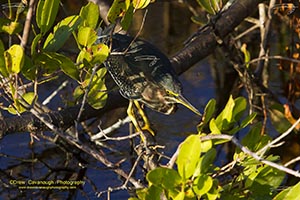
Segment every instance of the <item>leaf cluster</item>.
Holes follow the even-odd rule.
[[[279,189],[284,180],[285,176],[284,172],[267,165],[262,164],[249,155],[237,148],[232,157],[232,167],[228,169],[220,168],[216,164],[217,147],[223,144],[231,141],[225,140],[202,139],[206,136],[224,133],[233,134],[240,130],[247,131],[241,143],[253,152],[257,152],[271,141],[270,137],[266,135],[261,135],[261,131],[262,125],[258,123],[250,128],[246,127],[255,120],[255,113],[244,117],[247,103],[245,98],[241,97],[234,99],[231,96],[223,110],[218,116],[213,117],[215,106],[215,100],[211,100],[206,107],[203,121],[198,127],[199,133],[188,136],[179,146],[176,162],[176,167],[159,167],[148,172],[146,177],[149,184],[148,187],[137,191],[137,197],[130,199],[172,199],[176,200],[191,199],[207,199],[211,200],[218,199],[283,199],[288,197],[288,199],[298,199],[295,194],[299,192],[299,183],[282,191],[279,194]],[[262,158],[274,162],[278,161],[280,157],[269,154],[270,155],[262,155]],[[209,127],[210,132],[207,134],[203,132],[205,126]],[[238,170],[238,172],[233,173],[234,170]],[[243,122],[238,124],[239,120]],[[218,174],[227,174],[222,176]]]

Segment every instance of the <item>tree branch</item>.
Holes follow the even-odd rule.
[[[198,33],[196,37],[192,38],[191,42],[184,48],[171,58],[172,64],[178,74],[182,74],[193,65],[214,51],[218,44],[217,40],[225,37],[248,16],[254,11],[260,1],[261,0],[238,0],[230,7],[216,18],[214,23],[207,25],[205,29]],[[42,131],[48,130],[48,128],[38,119],[31,114],[26,114],[28,115],[17,116],[0,120],[0,138],[10,133]],[[105,107],[101,109],[97,110],[86,104],[83,109],[83,112],[79,120],[84,121],[103,114],[108,111],[119,107],[126,106],[128,102],[117,92],[110,93]],[[65,129],[73,125],[80,109],[81,105],[77,105],[73,107],[65,108],[64,110],[47,113],[42,116],[46,118],[58,128]],[[99,5],[105,1],[99,1],[94,1]]]
[[[242,21],[256,10],[257,5],[262,1],[260,0],[240,0],[235,2],[232,6],[222,13],[208,25],[204,29],[200,29],[196,36],[197,37],[192,38],[185,48],[184,48],[178,52],[171,58],[171,62],[176,72],[180,74],[186,71],[192,66],[213,52],[218,45],[218,40],[221,39],[221,40],[234,30]]]

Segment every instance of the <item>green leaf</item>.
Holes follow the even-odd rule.
[[[290,128],[291,124],[286,118],[286,116],[284,114],[284,110],[283,105],[279,104],[274,104],[270,107],[269,112],[269,113],[271,120],[271,122],[272,124],[279,133],[283,133],[284,132],[289,128]]]
[[[151,1],[149,0],[133,0],[132,3],[134,8],[137,9],[142,9],[148,6]]]
[[[247,126],[249,124],[255,119],[256,115],[256,113],[251,113],[253,114],[249,115],[242,121],[240,126],[236,125],[234,128],[227,132],[228,134],[232,135],[236,133]]]
[[[233,116],[233,110],[235,105],[235,101],[233,99],[231,95],[225,107],[221,113],[220,113],[216,119],[216,123],[220,130],[221,128],[221,131],[223,127],[222,126],[224,122],[222,121],[226,120],[229,124],[232,120]]]
[[[44,50],[49,51],[53,51],[55,52],[61,48],[70,36],[74,30],[78,27],[81,22],[81,18],[79,16],[75,15],[74,15],[66,18],[61,21],[54,27],[53,31],[54,32],[49,34],[43,46]]]
[[[37,7],[36,18],[37,24],[40,29],[42,34],[46,33],[52,26],[55,20],[56,16],[58,12],[60,0],[40,0]]]
[[[20,104],[18,99],[15,99],[14,106],[12,106],[10,105],[7,109],[7,111],[11,113],[11,114],[15,114],[20,113],[20,114],[26,111],[26,108]],[[33,92],[29,92],[24,94],[23,93],[22,97],[27,103],[31,105],[33,102],[35,98],[35,94]]]
[[[93,28],[87,27],[80,27],[78,31],[78,40],[79,44],[80,44],[86,47],[89,47],[94,44],[97,39],[97,34],[94,30]]]
[[[115,23],[116,19],[119,17],[122,12],[126,11],[127,7],[126,9],[126,3],[122,0],[114,0],[113,3],[110,8],[108,12],[107,18],[111,23]]]
[[[197,0],[198,4],[204,8],[207,12],[214,15],[215,13],[216,15],[216,11],[219,11],[218,6],[219,0]]]
[[[199,135],[191,135],[182,143],[181,144],[179,150],[179,154],[176,163],[177,163],[178,171],[180,175],[183,179],[187,179],[191,177],[194,173],[196,169],[197,164],[201,154],[201,141],[199,137]]]
[[[90,89],[88,93],[88,102],[93,108],[98,109],[103,108],[106,103],[107,97],[107,89],[105,83],[104,76],[106,73],[106,68],[102,68],[100,69],[99,69],[94,77],[93,77]]]
[[[130,5],[126,11],[124,16],[123,17],[121,21],[121,25],[124,30],[128,30],[131,24],[133,18],[134,12],[134,8],[131,3]]]
[[[160,187],[157,187],[153,185],[149,187],[146,194],[145,199],[146,200],[161,200],[161,198],[160,198],[163,191]]]
[[[255,118],[257,114],[258,113],[253,113],[249,115],[241,122],[241,123],[240,127],[243,128],[244,128],[251,123],[252,123],[252,122]]]
[[[300,182],[297,183],[297,184],[282,191],[273,198],[273,200],[297,200],[299,199],[300,189]]]
[[[207,104],[205,108],[203,117],[202,118],[202,122],[198,125],[197,129],[198,127],[198,132],[201,132],[204,127],[211,119],[212,118],[215,111],[216,104],[216,100],[215,99],[211,99]]]
[[[245,98],[243,97],[239,97],[235,99],[234,100],[234,106],[232,112],[232,117],[235,121],[235,122],[239,121],[247,107],[247,102]]]
[[[249,175],[245,183],[245,187],[249,187],[250,191],[252,191],[252,197],[255,198],[266,196],[270,196],[271,193],[272,195],[272,191],[274,192],[277,187],[281,184],[284,179],[285,175],[285,173],[279,170],[266,165],[265,166],[261,166],[254,171],[250,174]]]
[[[24,66],[23,67],[21,71],[24,76],[29,80],[34,80],[36,77],[36,66],[33,65],[31,58],[30,58],[27,56],[25,56]]]
[[[173,169],[172,169],[160,167],[156,168],[147,173],[146,177],[149,182],[150,183],[156,186],[161,187],[168,190],[172,190],[176,187],[180,185],[182,182],[182,180],[178,172]]]
[[[11,21],[11,22],[4,24],[0,26],[0,32],[5,32],[11,35],[16,34],[21,32],[23,28],[22,24],[18,23],[20,22]],[[1,17],[0,20],[2,20]],[[0,24],[2,24],[1,21]]]
[[[85,61],[86,61],[92,64],[102,64],[107,58],[109,54],[109,48],[107,45],[100,43],[101,44],[92,45],[91,48],[83,48],[78,55],[77,59],[76,60],[77,63],[82,63]]]
[[[72,60],[65,56],[61,54],[49,52],[49,53],[46,54],[49,55],[52,59],[57,61],[60,67],[64,73],[74,79],[79,81],[80,80],[79,75],[79,71],[77,67],[75,65]]]
[[[247,45],[244,43],[241,47],[240,49],[244,55],[244,62],[247,63],[251,60],[251,56],[249,51],[247,49]],[[249,64],[246,64],[247,69],[249,66]]]
[[[213,185],[213,179],[209,176],[205,174],[202,174],[199,176],[194,180],[193,189],[196,194],[201,196],[205,194],[210,190]]]
[[[210,170],[213,165],[214,159],[215,161],[216,153],[217,155],[216,149],[212,148],[204,154],[199,160],[199,166],[201,175],[202,174],[206,173],[206,172]]]
[[[42,34],[37,34],[39,35],[36,35],[32,42],[31,47],[31,55],[34,55],[36,52],[36,47],[42,37]]]
[[[209,121],[212,117],[215,111],[216,104],[216,100],[215,99],[211,99],[207,104],[205,108],[203,119],[204,119],[204,123],[208,123]]]
[[[90,2],[85,6],[81,8],[79,16],[83,19],[82,25],[85,27],[89,27],[95,29],[97,25],[99,17],[99,9],[97,5],[91,2]]]
[[[245,146],[247,146],[249,150],[254,151],[254,152],[257,151],[268,143],[271,139],[267,134],[261,134],[262,128],[262,124],[260,123],[258,123],[252,127],[251,128],[251,129],[242,140],[242,144]]]
[[[9,74],[6,67],[4,53],[5,52],[5,48],[3,43],[0,39],[0,72],[4,77],[8,77],[9,75]]]
[[[213,179],[213,185],[208,193],[206,193],[206,196],[208,196],[204,199],[213,200],[220,198],[220,192],[221,188],[218,186],[219,184],[217,179]]]
[[[109,54],[109,47],[107,45],[100,43],[101,44],[94,45],[91,47],[92,51],[92,55],[93,55],[91,63],[94,64],[102,64],[107,58]]]
[[[19,73],[21,70],[24,64],[24,52],[23,48],[19,45],[13,44],[8,50],[4,52],[4,56],[6,63],[6,68],[8,72],[13,73]]]
[[[60,64],[56,59],[52,59],[54,58],[48,53],[46,52],[43,52],[36,54],[33,59],[34,65],[39,67],[41,70],[44,76],[47,76],[51,74],[55,71],[59,69],[60,68]]]
[[[176,200],[184,200],[185,196],[185,192],[181,191],[183,192],[181,192],[173,199]]]
[[[209,125],[210,130],[212,134],[221,134],[221,130],[219,129],[217,123],[216,125],[216,121],[214,118],[210,120]]]

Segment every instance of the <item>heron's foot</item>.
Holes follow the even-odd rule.
[[[149,120],[148,119],[145,112],[143,110],[140,105],[138,101],[134,101],[134,103],[139,113],[143,120],[144,124],[143,128],[142,126],[142,131],[149,131],[147,132],[151,133],[151,135],[155,136],[155,132],[151,129]]]
[[[142,131],[147,131],[153,136],[155,136],[155,133],[151,128],[149,124],[145,124],[142,128]]]

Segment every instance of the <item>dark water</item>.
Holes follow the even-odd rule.
[[[62,164],[66,158],[66,152],[49,142],[41,138],[40,141],[35,141],[33,147],[29,146],[30,138],[29,133],[22,133],[18,134],[12,134],[3,138],[0,142],[0,154],[9,155],[9,157],[0,156],[0,167],[6,175],[12,174],[12,176],[2,176],[2,181],[6,183],[13,179],[20,180],[27,179],[36,180],[43,180],[49,168],[39,162],[45,162],[53,167],[61,167],[72,168],[72,164]],[[189,110],[180,105],[177,112],[168,116],[149,110],[147,110],[150,120],[153,125],[153,128],[157,130],[156,140],[158,144],[165,146],[163,150],[164,154],[171,156],[175,151],[179,143],[188,135],[192,133],[196,133],[196,126],[199,122],[199,117]],[[183,84],[184,94],[201,112],[209,99],[214,97],[214,86],[207,63],[203,62],[197,65],[181,76],[180,79]],[[116,187],[123,183],[115,173],[107,169],[102,165],[89,158],[89,163],[84,175],[90,179],[98,191],[103,191],[110,187]],[[8,185],[7,188],[3,187],[0,194],[3,198],[9,198],[14,197],[13,193],[18,193],[18,190],[13,188],[12,185]],[[126,141],[112,144],[115,148],[127,155],[130,150],[130,146]],[[128,192],[123,190],[111,193],[111,199],[128,199]],[[95,192],[90,184],[87,181],[82,189],[90,198],[95,199]],[[55,196],[59,199],[67,197],[67,192],[58,191],[48,192]],[[128,134],[128,125],[126,125],[118,131],[115,135],[124,135]],[[107,151],[110,155],[111,160],[117,160],[124,156]],[[74,162],[74,173],[79,173],[78,162],[72,159],[68,162]],[[128,171],[131,166],[131,162],[127,161],[122,164],[122,168]],[[85,198],[81,192],[77,192],[74,199],[80,199]],[[32,191],[26,190],[25,192],[29,198]],[[32,159],[38,159],[38,161],[30,162]],[[142,173],[137,177],[143,178]],[[46,91],[51,92],[51,87]],[[25,157],[29,162],[24,161]],[[65,174],[62,170],[60,173]],[[66,176],[60,176],[66,178]],[[11,194],[11,196],[6,195]]]
[[[105,191],[110,187],[119,187],[124,181],[120,177],[100,163],[85,154],[79,153],[75,147],[64,144],[55,145],[41,137],[39,141],[35,140],[34,145],[29,146],[30,138],[29,133],[20,133],[7,136],[0,140],[0,199],[39,199],[42,197],[46,199],[97,199],[97,192]],[[169,116],[163,115],[150,110],[146,110],[154,129],[157,130],[155,138],[157,143],[165,147],[162,151],[165,155],[170,156],[174,153],[179,143],[185,139],[189,134],[196,133],[196,127],[200,120],[199,116],[196,115],[185,107],[179,105],[177,112]],[[211,71],[210,64],[205,59],[180,76],[183,87],[185,97],[197,108],[202,112],[207,102],[212,98],[217,97],[215,83]],[[19,181],[28,180],[72,180],[76,179],[85,181],[84,187],[73,190],[19,190],[15,184],[10,184],[11,180],[15,180]],[[182,44],[183,39],[188,37],[193,31],[194,26],[185,12],[182,12],[182,6],[177,6],[182,15],[174,17],[175,10],[170,18],[178,21],[178,17],[182,20],[176,27],[171,27],[166,32],[167,36],[174,39],[166,43],[176,49],[181,48],[175,45]],[[110,150],[103,148],[108,158],[113,162],[117,162],[122,159],[127,158],[120,166],[128,173],[135,158],[132,155],[132,150],[128,141],[121,142],[108,142],[109,146],[118,150],[117,154]],[[59,84],[46,85],[40,94],[40,102],[55,90]],[[127,190],[120,190],[111,193],[111,199],[127,199],[129,195]],[[113,136],[121,136],[128,135],[128,125],[126,125],[115,132]],[[59,95],[50,103],[49,107],[54,109],[64,104],[58,105],[61,100]],[[139,167],[134,177],[143,179],[143,173]],[[106,193],[99,198],[106,199],[107,195]],[[188,21],[188,27],[182,27]],[[66,91],[61,93],[61,95],[67,95]],[[156,43],[157,39],[153,38],[153,43]],[[168,52],[175,53],[168,48]],[[172,21],[169,24],[177,24]],[[221,158],[218,162],[223,162]],[[175,36],[179,36],[176,40]],[[164,45],[160,44],[164,49]]]

